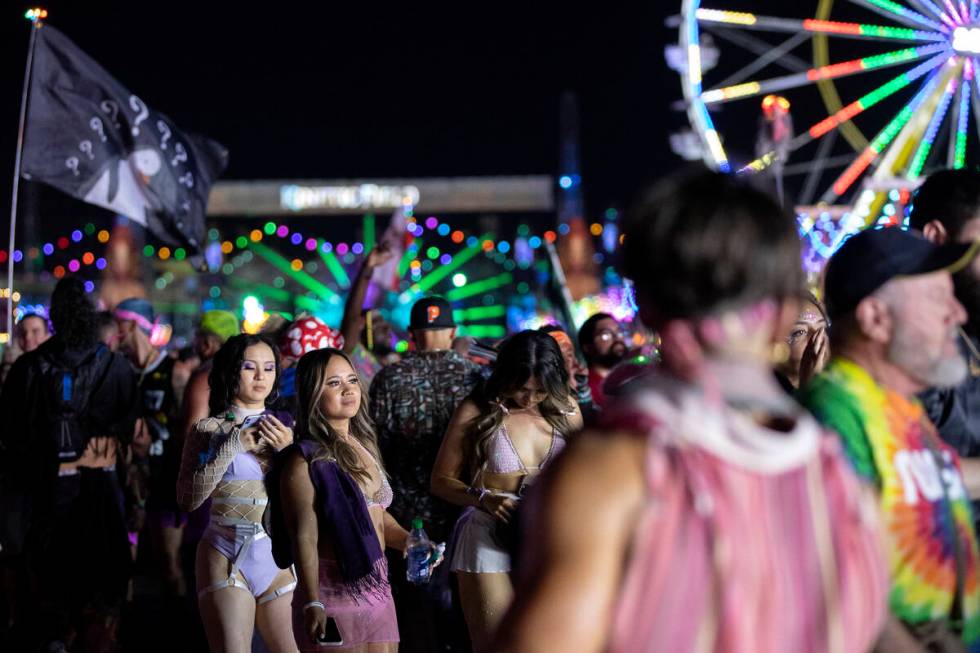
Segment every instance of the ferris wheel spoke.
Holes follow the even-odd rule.
[[[948,26],[924,16],[892,0],[848,0],[853,4],[858,5],[910,27],[920,29],[924,27],[933,30],[941,31],[948,30]]]
[[[948,60],[948,53],[944,52],[920,64],[914,68],[899,75],[817,123],[790,141],[786,152],[791,153],[810,142],[821,137],[922,77],[941,65]],[[762,171],[778,160],[775,152],[770,152],[742,167],[738,172]]]
[[[707,25],[702,27],[703,32],[712,34],[720,39],[742,48],[753,54],[757,55],[760,59],[773,51],[773,44],[756,37],[749,32],[734,29],[730,29],[726,26]],[[773,63],[790,72],[803,72],[810,68],[810,63],[788,52],[773,62]],[[804,33],[805,38],[809,38],[808,34]]]
[[[951,17],[958,23],[969,21],[969,13],[964,3],[960,0],[958,7],[954,0],[944,0],[944,3]]]
[[[859,114],[908,85],[942,64],[948,60],[948,54],[944,52],[932,58],[910,70],[899,75],[814,125],[806,133],[796,138],[800,139],[807,136],[811,139],[819,137]],[[801,145],[808,141],[801,141]]]
[[[974,70],[974,77],[972,81],[974,86],[971,93],[971,98],[972,112],[974,120],[974,125],[977,133],[980,133],[980,79],[976,73],[980,70],[980,60],[974,58],[972,59]]]
[[[768,16],[762,16],[750,13],[700,8],[696,12],[696,18],[700,23],[721,25],[753,30],[796,33],[802,30],[811,33],[838,37],[885,41],[903,40],[908,41],[947,41],[948,37],[940,31],[916,29],[911,28],[814,19],[791,19]]]
[[[830,202],[845,193],[864,172],[886,149],[899,134],[927,98],[937,90],[941,78],[934,72],[919,91],[891,120],[875,137],[865,149],[854,161],[838,178],[823,196],[821,201]]]
[[[931,0],[906,0],[907,4],[917,9],[924,15],[930,15],[948,26],[952,27],[956,25],[956,21],[946,13],[946,10],[942,9],[936,3]],[[971,0],[972,3],[978,0]]]
[[[964,64],[959,93],[959,104],[957,114],[957,120],[955,142],[952,168],[961,170],[966,165],[966,157],[971,99],[972,82],[974,75],[972,59],[968,59]]]
[[[919,177],[927,161],[936,137],[944,121],[953,97],[957,88],[957,80],[953,76],[945,85],[939,100],[916,150],[912,159],[907,176],[911,179],[915,179]]]
[[[808,34],[801,32],[774,46],[760,41],[762,46],[758,51],[758,57],[748,64],[716,84],[717,89],[740,84],[759,71],[764,69],[771,64],[782,64],[786,55],[809,38]],[[809,67],[805,64],[800,68],[788,68],[793,72],[804,72]],[[739,36],[746,37],[745,33]],[[723,32],[727,30],[718,30]]]
[[[810,69],[804,72],[781,76],[759,81],[752,81],[709,90],[702,93],[701,98],[706,104],[711,104],[776,92],[808,85],[820,80],[834,79],[919,60],[947,49],[946,44],[929,44],[885,53]]]

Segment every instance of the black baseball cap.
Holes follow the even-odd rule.
[[[980,242],[937,245],[920,235],[894,227],[880,229],[867,229],[847,239],[828,261],[825,279],[825,300],[828,316],[833,320],[855,309],[860,302],[893,278],[923,274],[944,270],[953,273],[965,267],[975,255]]]
[[[452,308],[448,301],[441,297],[433,296],[420,299],[411,308],[409,329],[413,331],[456,328],[456,324],[453,318]]]

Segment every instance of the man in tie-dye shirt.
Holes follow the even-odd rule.
[[[896,228],[864,231],[845,242],[827,265],[826,301],[831,323],[831,348],[835,357],[824,372],[802,391],[802,400],[823,423],[837,431],[857,472],[878,488],[892,581],[889,599],[892,616],[878,646],[885,651],[922,650],[916,645],[940,651],[980,650],[980,588],[977,569],[980,562],[969,503],[955,452],[941,441],[915,395],[926,387],[955,385],[966,375],[966,365],[956,346],[957,328],[967,316],[954,296],[950,273],[970,261],[976,249],[967,245],[939,246]]]

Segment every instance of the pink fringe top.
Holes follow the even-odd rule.
[[[862,652],[873,647],[886,614],[888,578],[883,560],[873,496],[860,484],[843,457],[836,438],[826,437],[812,418],[801,415],[792,432],[780,433],[765,430],[732,411],[711,406],[690,389],[655,387],[638,396],[619,421],[632,430],[648,433],[649,445],[645,471],[650,498],[639,522],[615,610],[609,652],[684,651],[717,651],[753,653]]]

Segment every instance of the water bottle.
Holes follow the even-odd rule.
[[[420,585],[428,583],[430,579],[430,562],[431,548],[430,541],[423,527],[422,519],[416,517],[412,522],[412,529],[407,540],[407,570],[406,577],[409,582]]]

